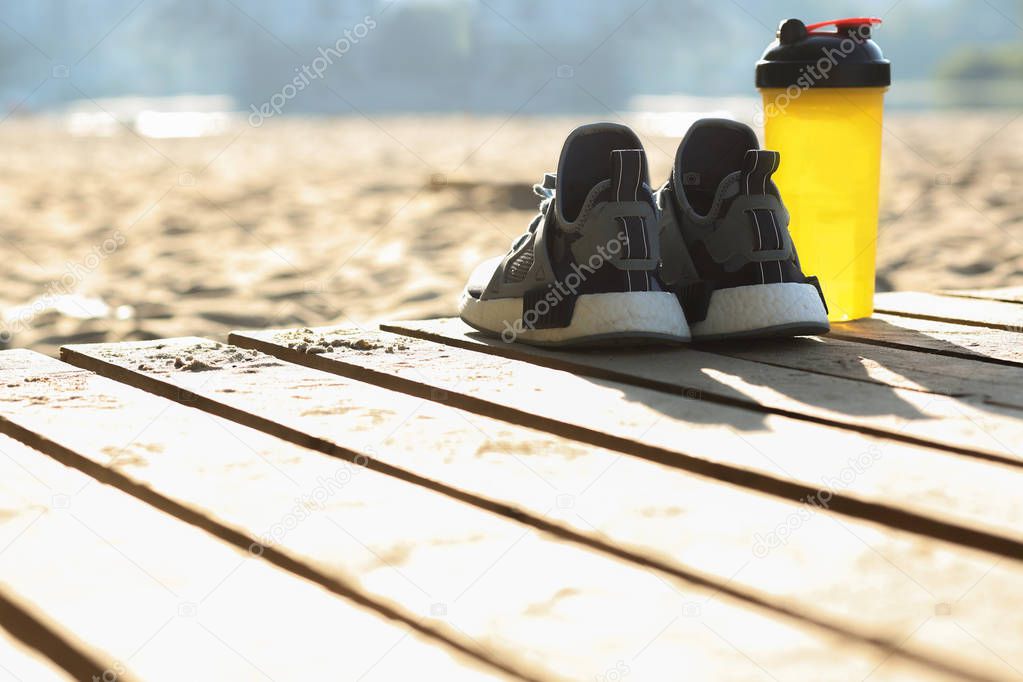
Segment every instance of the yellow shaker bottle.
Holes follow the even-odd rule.
[[[786,20],[756,66],[756,84],[763,96],[766,148],[781,152],[781,164],[774,177],[791,217],[789,229],[796,246],[803,271],[817,275],[828,305],[830,321],[840,321],[866,317],[873,312],[883,97],[890,83],[890,63],[871,39],[871,27],[881,21],[875,18],[853,18],[807,25],[796,19]],[[835,31],[820,30],[834,25]]]

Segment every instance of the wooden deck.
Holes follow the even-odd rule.
[[[343,328],[236,332],[228,345],[196,338],[64,347],[61,361],[21,349],[0,355],[0,680],[87,679],[460,680],[906,680],[1023,679],[1023,290],[880,294],[874,319],[837,325],[829,337],[626,351],[562,352],[489,341],[454,319],[391,323],[377,330]]]

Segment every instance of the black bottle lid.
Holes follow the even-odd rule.
[[[884,58],[881,49],[871,38],[871,27],[881,23],[879,18],[857,17],[806,25],[798,19],[787,19],[780,24],[775,41],[769,45],[756,65],[756,87],[761,88],[787,88],[793,85],[802,88],[887,87],[891,82],[891,63]],[[819,30],[834,25],[835,31]]]

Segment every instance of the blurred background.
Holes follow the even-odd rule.
[[[666,176],[679,138],[694,119],[706,114],[755,121],[759,107],[752,67],[782,19],[792,16],[811,21],[870,14],[884,18],[874,37],[894,64],[885,125],[878,283],[880,290],[984,287],[1023,284],[1023,0],[780,0],[549,0],[110,0],[85,3],[41,0],[0,5],[0,259],[0,347],[32,347],[52,354],[60,344],[201,334],[221,338],[228,329],[342,323],[367,327],[384,318],[450,315],[466,275],[478,261],[503,252],[536,211],[530,185],[555,166],[563,137],[577,124],[602,118],[635,126],[647,147],[656,183]]]

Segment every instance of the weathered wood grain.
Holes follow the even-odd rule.
[[[979,585],[990,585],[1002,569],[1010,572],[1007,584],[1015,584],[1020,567],[1017,561],[1005,561],[875,525],[836,517],[725,485],[688,476],[672,468],[587,447],[368,385],[279,362],[262,355],[243,357],[207,341],[185,340],[68,349],[67,358],[155,392],[178,396],[201,409],[213,411],[341,456],[350,456],[350,447],[372,453],[373,459],[414,474],[466,492],[477,503],[540,526],[564,496],[569,502],[556,520],[565,535],[582,535],[580,541],[621,547],[666,572],[716,583],[723,592],[781,611],[791,604],[800,618],[840,624],[847,633],[872,633],[882,638],[908,634],[912,620],[939,607],[934,596],[945,591],[929,581],[962,580],[960,593],[991,569]],[[418,346],[406,359],[431,372],[430,348],[435,362],[450,349],[406,339],[388,346],[348,336],[355,352],[401,355]],[[920,634],[930,656],[952,650],[945,635]],[[201,373],[175,369],[175,358],[189,358],[210,369]],[[867,603],[863,589],[885,591],[885,603]],[[780,528],[794,519],[800,532],[779,531],[786,541],[774,542]],[[449,400],[456,390],[448,384],[434,397]],[[1004,622],[1000,615],[987,628],[1000,632]]]
[[[737,600],[726,591],[595,551],[418,486],[293,445],[236,424],[38,356],[22,356],[23,368],[0,371],[0,381],[15,385],[0,401],[0,428],[37,440],[40,447],[163,509],[195,524],[205,517],[208,530],[243,546],[238,537],[261,538],[255,547],[263,558],[281,564],[290,556],[290,568],[327,587],[339,580],[404,620],[425,619],[433,631],[536,679],[576,679],[602,676],[622,664],[639,679],[656,678],[671,670],[687,670],[708,678],[758,676],[763,669],[780,678],[804,678],[825,667],[841,677],[863,676],[881,662],[880,676],[912,679],[917,675],[966,674],[957,661],[994,678],[1000,668],[986,656],[949,657],[937,652],[938,662],[911,663],[912,650],[888,659],[884,648],[764,607]],[[171,356],[170,369],[185,376],[215,378],[218,371],[191,371],[223,359],[250,378],[283,363],[222,345],[213,357],[201,354]],[[974,581],[990,567],[989,555],[969,554],[958,577]],[[353,428],[344,436],[360,447],[371,447],[371,430]],[[335,405],[307,402],[302,411],[332,413]],[[358,410],[374,424],[385,418],[368,406]],[[915,611],[899,621],[918,625]],[[1002,583],[997,567],[986,580]],[[439,457],[435,448],[422,456]],[[230,387],[210,385],[218,393]]]
[[[387,324],[386,329],[473,350],[682,395],[699,395],[709,412],[721,403],[859,430],[868,433],[967,454],[979,454],[1014,462],[1023,460],[1023,451],[1013,445],[1023,442],[1023,416],[1018,411],[985,405],[980,400],[933,394],[831,376],[692,349],[641,349],[632,351],[567,353],[504,342],[483,337],[456,318]],[[248,335],[269,338],[257,331]],[[750,344],[736,344],[745,349]]]
[[[883,313],[999,329],[1023,334],[1023,308],[1015,303],[993,300],[974,299],[917,292],[890,292],[877,295],[875,299],[875,310]]]
[[[1022,483],[1019,467],[996,467],[936,451],[782,417],[702,401],[699,391],[679,396],[553,371],[501,357],[487,356],[381,332],[354,332],[336,329],[318,331],[331,351],[312,354],[297,351],[290,332],[282,332],[269,341],[273,332],[235,334],[236,342],[258,347],[291,360],[384,385],[408,393],[506,419],[627,452],[792,499],[805,499],[864,453],[885,452],[866,477],[859,477],[836,490],[831,509],[936,537],[993,549],[992,537],[971,536],[973,530],[1012,539],[1013,545],[999,549],[1010,556],[1019,556],[1020,508],[1011,492]],[[106,355],[115,364],[130,366],[131,359],[118,360],[116,347]],[[1001,487],[1002,495],[994,495],[992,485]]]
[[[919,351],[999,365],[1023,365],[1023,345],[1018,334],[1003,330],[945,322],[877,313],[872,318],[842,323],[833,323],[829,337]]]
[[[5,436],[0,436],[0,571],[2,590],[15,593],[20,614],[3,609],[0,619],[17,632],[20,618],[52,623],[50,636],[21,624],[21,636],[40,647],[78,679],[356,679],[395,679],[387,673],[431,669],[444,678],[473,679],[486,674],[480,666],[411,635],[410,630],[319,588],[93,479]],[[111,403],[93,404],[85,394],[58,409],[87,412],[91,409],[111,410]]]
[[[1018,286],[993,289],[987,289],[955,290],[940,292],[946,295],[987,300],[1002,301],[1016,303],[1023,303],[1023,287]]]

